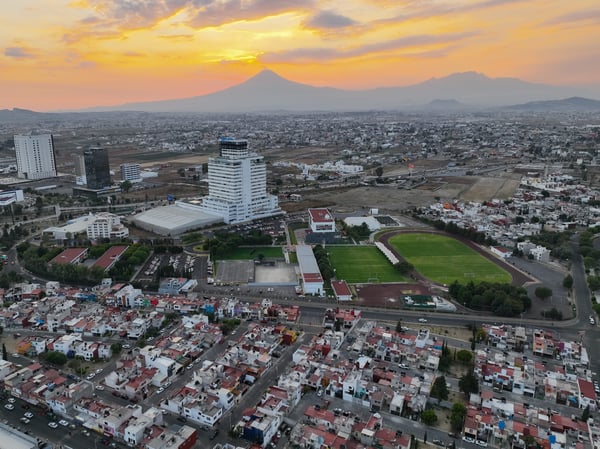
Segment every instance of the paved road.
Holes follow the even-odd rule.
[[[579,330],[583,343],[588,351],[588,355],[592,372],[596,373],[600,373],[600,348],[598,344],[600,340],[600,329],[598,326],[598,320],[596,320],[596,325],[589,324],[589,317],[593,312],[590,291],[587,284],[585,274],[585,269],[581,255],[579,254],[578,235],[575,235],[571,241],[573,252],[573,257],[571,269],[573,280],[573,290],[578,312],[577,317],[572,324],[571,330]],[[598,379],[597,375],[594,379]]]

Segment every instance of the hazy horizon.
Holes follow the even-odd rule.
[[[244,82],[266,68],[296,83],[349,90],[407,86],[457,73],[476,71],[492,78],[514,78],[532,83],[574,87],[597,86],[600,67],[599,29],[600,9],[595,0],[555,1],[549,9],[547,0],[432,0],[428,2],[373,0],[247,0],[242,3],[236,0],[146,0],[142,3],[122,0],[33,0],[26,2],[5,2],[2,6],[3,25],[0,29],[0,109],[24,108],[39,111],[64,110],[192,97],[217,92]]]

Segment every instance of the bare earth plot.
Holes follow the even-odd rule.
[[[479,201],[510,198],[514,193],[518,185],[519,181],[510,177],[487,178],[483,177],[439,177],[412,189],[401,189],[395,186],[360,187],[349,189],[342,189],[335,191],[312,192],[306,195],[306,199],[317,200],[349,210],[360,208],[378,207],[381,212],[392,213],[415,207],[422,207],[435,202],[439,199],[443,201],[458,199],[469,201]]]
[[[473,201],[480,202],[486,200],[497,198],[498,199],[504,199],[512,197],[518,186],[520,181],[518,179],[498,178],[478,178],[478,180],[462,193],[462,199],[469,201]]]

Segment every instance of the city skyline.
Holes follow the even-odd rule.
[[[248,0],[244,1],[148,0],[143,2],[86,0],[32,0],[4,4],[0,32],[0,108],[23,108],[41,111],[63,110],[190,97],[219,91],[240,83],[267,67],[288,79],[305,84],[355,90],[391,86],[404,86],[459,72],[476,71],[491,77],[512,77],[536,83],[578,86],[598,84],[600,69],[600,50],[595,43],[600,34],[600,9],[594,0],[563,2],[504,0],[444,0],[394,2],[385,0],[318,1],[314,0]]]

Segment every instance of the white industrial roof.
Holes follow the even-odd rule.
[[[137,225],[144,229],[164,235],[177,235],[192,229],[200,228],[207,225],[223,221],[222,217],[206,213],[197,208],[182,207],[177,204],[172,205],[163,206],[148,210],[137,215],[133,220]]]

